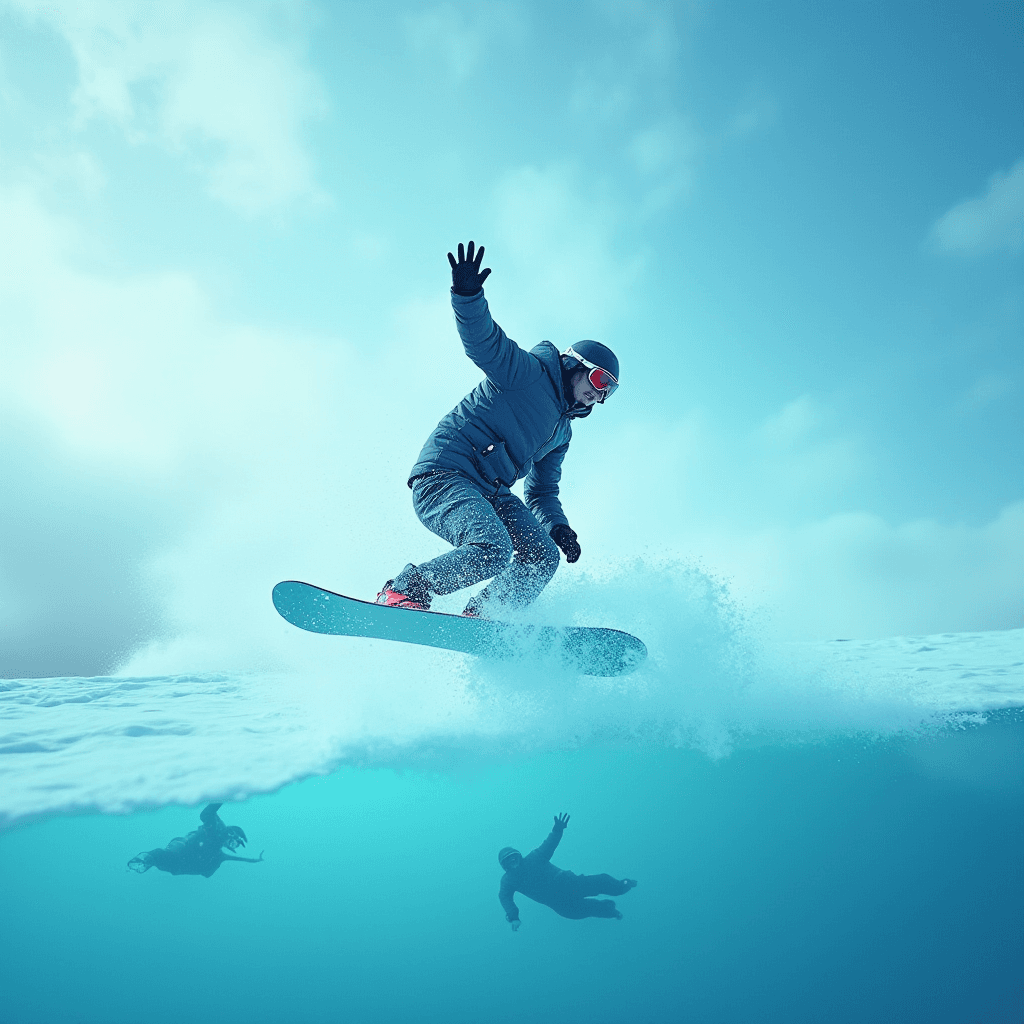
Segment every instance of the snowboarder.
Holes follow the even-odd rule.
[[[622,919],[622,915],[612,900],[598,900],[589,897],[600,895],[619,896],[636,886],[637,882],[631,879],[616,879],[608,874],[582,875],[559,869],[550,862],[569,820],[568,813],[555,816],[553,830],[540,846],[524,857],[515,848],[507,847],[498,852],[499,863],[505,872],[500,884],[499,899],[513,930],[519,930],[520,918],[514,896],[517,891],[533,900],[549,907],[561,916],[572,919],[595,917]]]
[[[448,252],[452,273],[451,299],[465,352],[487,377],[439,423],[422,450],[408,477],[416,515],[426,527],[455,548],[425,563],[408,565],[378,593],[377,604],[427,611],[434,595],[445,595],[490,578],[490,584],[468,602],[463,614],[490,618],[491,610],[528,605],[552,578],[559,562],[559,548],[570,564],[578,560],[582,550],[558,499],[562,463],[571,439],[571,420],[585,418],[618,388],[619,361],[610,349],[594,340],[579,341],[562,353],[548,340],[525,352],[492,320],[482,285],[492,270],[480,268],[485,249],[469,241],[468,250],[458,244],[458,258]],[[509,491],[511,486],[524,477],[525,503]]]
[[[188,874],[210,877],[224,861],[235,861],[257,863],[263,860],[263,854],[258,858],[246,858],[223,853],[222,847],[232,851],[247,844],[247,837],[239,826],[226,826],[217,813],[222,804],[208,804],[201,813],[201,827],[186,836],[173,839],[163,848],[154,849],[138,855],[128,862],[128,868],[141,874],[154,867],[175,875]]]

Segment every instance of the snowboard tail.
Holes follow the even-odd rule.
[[[646,647],[640,639],[619,630],[596,627],[553,627],[522,625],[444,613],[388,607],[342,595],[299,581],[284,581],[275,586],[272,598],[276,609],[289,623],[310,632],[391,640],[503,660],[556,658],[564,665],[587,675],[616,676],[631,672],[647,657]]]

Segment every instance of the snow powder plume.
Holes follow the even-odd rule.
[[[562,574],[521,619],[542,624],[612,625],[642,637],[650,656],[632,675],[615,678],[587,677],[529,657],[499,662],[406,645],[305,633],[283,622],[266,600],[253,603],[248,626],[219,623],[145,649],[117,676],[94,679],[9,680],[0,684],[3,715],[0,824],[47,813],[92,809],[115,811],[211,798],[238,799],[344,763],[440,767],[475,760],[603,742],[684,745],[718,758],[752,736],[804,742],[852,733],[881,736],[925,730],[993,709],[1024,704],[1024,630],[924,639],[779,645],[768,642],[733,603],[726,586],[696,566],[635,560],[590,574]],[[437,603],[438,610],[454,610],[458,595]]]

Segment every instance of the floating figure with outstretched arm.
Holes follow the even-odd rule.
[[[513,930],[518,931],[520,924],[519,910],[514,900],[516,891],[549,907],[561,916],[572,919],[595,917],[621,919],[622,915],[612,900],[591,898],[600,895],[620,896],[637,885],[633,879],[617,879],[608,874],[582,875],[559,869],[550,862],[569,820],[568,813],[555,816],[553,830],[540,846],[524,857],[518,850],[507,846],[499,852],[499,862],[505,873],[500,883],[499,899]]]
[[[263,861],[263,852],[258,859],[234,856],[233,851],[246,845],[247,837],[239,826],[226,826],[217,814],[221,803],[208,804],[201,813],[201,827],[184,837],[176,837],[169,842],[166,847],[154,849],[138,855],[128,862],[128,868],[140,874],[154,868],[176,875],[199,875],[210,877],[224,861],[236,861],[250,863],[257,863]],[[223,853],[224,847],[232,853]]]

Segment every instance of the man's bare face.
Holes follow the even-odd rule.
[[[586,370],[581,369],[575,373],[572,379],[572,386],[574,401],[579,404],[589,407],[603,399],[605,392],[594,388],[590,382]]]

